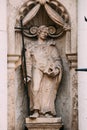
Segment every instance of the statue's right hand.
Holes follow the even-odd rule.
[[[28,83],[32,80],[31,79],[28,75],[27,78],[28,79],[24,78],[24,79],[25,84],[27,79],[27,83]]]

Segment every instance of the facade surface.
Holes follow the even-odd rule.
[[[59,2],[66,8],[68,12],[70,17],[71,27],[71,39],[70,43],[70,47],[68,50],[64,43],[64,42],[66,38],[64,35],[63,39],[59,39],[59,41],[57,41],[63,43],[60,45],[58,45],[61,56],[62,56],[64,68],[64,75],[62,83],[57,95],[56,106],[57,116],[62,116],[63,121],[65,125],[65,130],[83,130],[87,127],[85,125],[87,121],[87,112],[86,105],[87,107],[86,84],[86,80],[87,74],[83,72],[84,73],[79,72],[78,87],[79,85],[78,91],[79,89],[78,94],[77,93],[77,75],[75,71],[77,59],[76,57],[77,53],[77,42],[78,44],[78,59],[79,57],[78,67],[86,67],[86,59],[87,55],[86,46],[86,38],[87,30],[86,32],[87,24],[84,20],[84,14],[86,17],[86,7],[87,3],[85,0],[84,3],[80,0],[78,2],[74,0],[75,1],[65,0],[67,1],[60,0]],[[27,115],[26,103],[26,99],[25,88],[23,88],[21,77],[20,60],[21,42],[21,38],[20,33],[16,34],[14,28],[16,24],[16,20],[19,13],[20,9],[27,1],[23,0],[22,1],[20,0],[16,1],[10,0],[8,2],[4,0],[5,1],[1,1],[1,5],[4,7],[1,6],[1,15],[2,19],[0,19],[0,32],[1,50],[0,52],[3,57],[1,57],[1,62],[0,62],[3,74],[1,72],[1,80],[0,97],[1,95],[0,102],[1,109],[0,112],[1,117],[5,117],[0,119],[0,128],[4,130],[6,130],[7,128],[7,124],[8,122],[8,130],[14,129],[15,130],[19,130],[24,128],[22,120],[23,121],[24,120],[23,116],[26,117]],[[5,46],[8,46],[8,99],[7,96],[7,82],[6,76],[7,76],[6,72],[7,68],[6,61],[6,53],[7,47]],[[78,111],[79,113],[79,128],[77,128],[77,99],[79,103]],[[78,13],[78,43],[77,40],[77,11]],[[7,109],[8,111],[8,120],[7,117]],[[79,97],[79,101],[77,97],[77,96],[78,95]],[[8,106],[7,103],[7,98],[8,100]],[[7,35],[8,37],[8,42],[7,39]],[[19,119],[19,123],[17,123],[18,121]],[[78,9],[77,7],[78,4]],[[5,66],[2,65],[4,64]]]
[[[24,17],[23,24],[26,26],[39,26],[44,24],[47,26],[53,25],[57,28],[59,28],[58,26],[65,24],[68,25],[68,30],[66,26],[66,30],[64,34],[57,38],[55,40],[57,48],[58,49],[61,56],[62,61],[63,65],[63,75],[59,90],[57,94],[55,105],[56,109],[57,115],[59,118],[61,116],[64,123],[64,129],[66,130],[77,129],[77,79],[77,75],[75,71],[75,69],[77,66],[77,2],[76,0],[72,1],[69,0],[65,1],[59,0],[61,1],[56,1],[54,0],[51,4],[51,1],[37,1],[39,2],[35,1],[30,0],[30,1],[25,0],[19,1],[21,0],[15,1],[9,0],[7,4],[8,4],[8,6],[7,13],[9,17],[7,18],[8,26],[8,87],[8,128],[9,130],[13,128],[17,130],[22,129],[23,129],[24,125],[24,121],[28,111],[26,106],[27,102],[27,99],[25,89],[23,85],[21,66],[21,59],[20,61],[21,55],[22,42],[21,39],[21,33],[17,30],[15,31],[14,27],[16,26],[20,26],[20,17],[22,16]],[[25,44],[33,42],[31,39],[25,38]],[[30,2],[37,2],[34,4],[36,4],[33,9],[30,5]],[[57,10],[59,11],[60,15],[59,19],[61,23],[59,23],[57,14],[56,13]],[[53,12],[50,8],[50,3],[53,9],[54,7],[58,8]],[[64,26],[63,28],[65,28],[65,25]],[[30,9],[30,14],[29,12]],[[72,13],[73,10],[73,15]]]

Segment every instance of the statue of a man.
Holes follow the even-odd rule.
[[[26,48],[26,61],[27,73],[27,77],[29,77],[31,78],[28,78],[29,88],[30,106],[30,110],[32,114],[30,116],[31,118],[35,118],[43,116],[46,117],[52,117],[56,115],[55,106],[55,101],[56,95],[62,75],[62,69],[61,60],[58,52],[54,42],[53,40],[48,40],[47,42],[48,28],[45,26],[43,25],[39,27],[37,34],[38,34],[38,38],[37,43],[36,43],[29,45],[27,43]]]

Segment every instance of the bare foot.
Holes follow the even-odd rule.
[[[45,116],[47,118],[51,118],[54,117],[50,114],[46,113]]]
[[[38,111],[35,111],[34,114],[29,116],[30,118],[34,119],[39,117],[39,115]]]

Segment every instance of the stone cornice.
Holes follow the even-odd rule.
[[[10,54],[6,56],[8,57],[7,58],[8,68],[17,68],[17,67],[20,63],[19,64],[20,59],[20,55],[14,54]]]
[[[66,56],[68,60],[70,67],[71,68],[77,68],[77,54],[75,53],[68,53],[70,54],[66,54]]]

